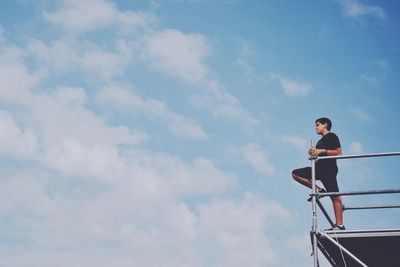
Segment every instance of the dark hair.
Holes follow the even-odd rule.
[[[330,119],[324,117],[322,118],[318,118],[315,122],[315,123],[320,122],[318,123],[324,124],[326,123],[327,125],[327,129],[329,132],[332,126],[332,123]]]

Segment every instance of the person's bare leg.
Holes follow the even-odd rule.
[[[332,197],[331,200],[332,198],[333,207],[336,220],[336,224],[339,225],[343,225],[343,209],[342,202],[340,197]]]
[[[310,188],[311,190],[312,186],[312,181],[308,179],[301,177],[293,173],[292,174],[293,179],[301,184],[306,186]],[[320,190],[320,186],[319,188],[316,184],[316,187],[317,191]]]

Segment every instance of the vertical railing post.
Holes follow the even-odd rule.
[[[316,159],[318,158],[312,157],[311,158],[311,166],[312,186],[312,231],[311,229],[313,244],[313,251],[314,267],[318,267],[318,254],[317,235],[317,219],[316,194],[316,176],[315,167]]]

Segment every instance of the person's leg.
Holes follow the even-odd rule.
[[[342,201],[340,196],[331,196],[331,198],[333,206],[334,216],[335,214],[336,225],[343,226],[343,208]],[[336,174],[335,176],[331,176],[326,178],[322,182],[329,193],[330,192],[339,192],[338,184],[337,183],[337,179]]]
[[[333,205],[333,208],[335,216],[336,221],[336,225],[343,225],[343,208],[341,198],[342,197],[338,196],[336,197],[331,197]]]
[[[292,175],[293,179],[303,185],[309,187],[307,188],[312,188],[311,173],[311,169],[310,167],[306,167],[306,168],[297,169],[292,171]],[[318,192],[321,188],[316,185],[316,188]]]

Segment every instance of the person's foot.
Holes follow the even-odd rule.
[[[317,193],[326,193],[326,190],[323,188],[319,189],[318,188]],[[311,196],[306,200],[309,202],[313,201],[312,200],[312,196]],[[317,197],[320,198],[321,198],[321,196]]]
[[[343,225],[339,225],[335,224],[332,228],[324,230],[327,231],[336,231],[345,230],[345,226]]]

